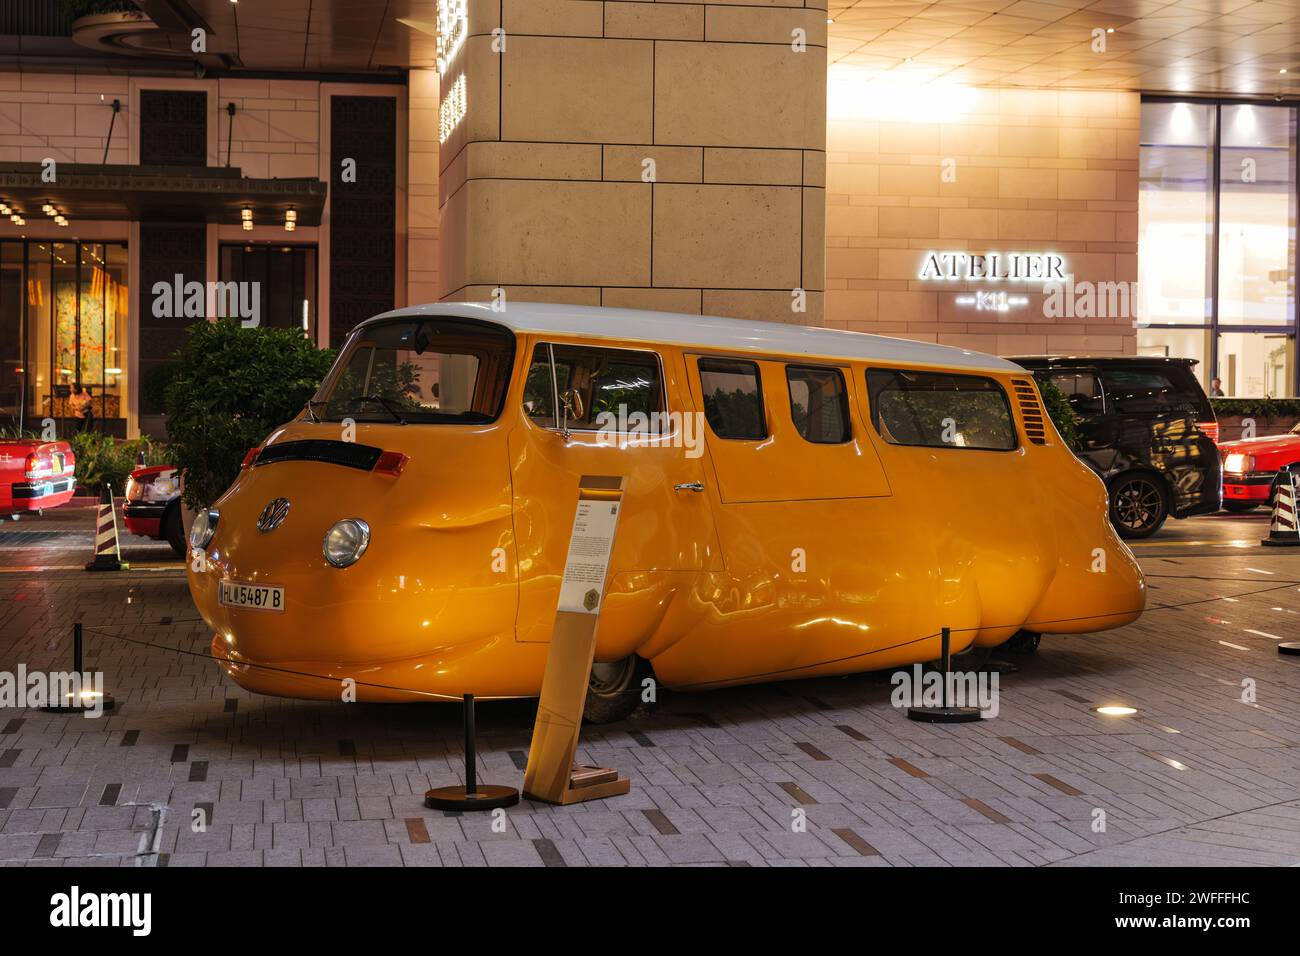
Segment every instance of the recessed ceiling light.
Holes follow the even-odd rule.
[[[1108,716],[1131,716],[1138,712],[1136,708],[1124,705],[1105,705],[1095,708],[1095,712]]]
[[[1285,74],[1289,71],[1288,70],[1287,68],[1281,68],[1279,71],[1280,74]]]
[[[1115,32],[1115,28],[1111,27],[1108,27],[1106,31],[1108,34],[1112,34]]]

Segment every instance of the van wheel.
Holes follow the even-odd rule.
[[[1040,645],[1041,633],[1021,629],[1005,642],[998,647],[998,651],[1005,651],[1010,653],[1026,655],[1036,653]]]
[[[1121,537],[1127,539],[1137,539],[1149,537],[1162,526],[1168,516],[1168,506],[1165,493],[1157,476],[1146,474],[1135,474],[1121,477],[1112,484],[1110,490],[1110,517],[1113,525]]]
[[[595,724],[605,724],[625,719],[633,713],[641,703],[641,681],[652,673],[649,662],[634,654],[620,661],[609,663],[594,663],[591,670],[584,714],[585,721]]]
[[[161,538],[167,541],[176,557],[183,557],[187,551],[187,544],[181,518],[179,505],[172,504],[166,511],[161,523]]]
[[[1222,506],[1223,510],[1230,513],[1245,513],[1253,510],[1261,503],[1252,501],[1223,501]]]

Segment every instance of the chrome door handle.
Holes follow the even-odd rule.
[[[688,483],[674,484],[674,491],[682,491],[703,492],[704,488],[703,484],[699,482],[688,482]]]

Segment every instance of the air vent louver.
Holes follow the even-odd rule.
[[[1047,433],[1043,410],[1036,391],[1032,383],[1026,380],[1013,379],[1012,381],[1026,436],[1031,443],[1039,445],[1047,444]]]

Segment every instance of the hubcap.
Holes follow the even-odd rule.
[[[1158,488],[1149,482],[1137,480],[1129,483],[1121,490],[1115,501],[1116,515],[1123,526],[1132,530],[1141,530],[1153,524],[1158,518],[1161,508],[1161,496]]]
[[[631,657],[625,660],[609,663],[593,663],[591,670],[589,682],[590,689],[597,694],[608,693],[621,688],[631,665]]]

